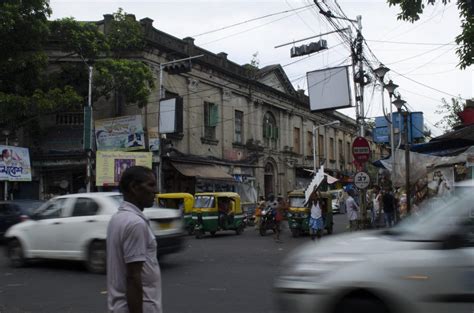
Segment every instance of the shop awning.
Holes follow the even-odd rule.
[[[216,180],[221,180],[234,181],[234,178],[223,169],[215,165],[208,165],[200,164],[184,163],[172,162],[172,164],[176,169],[178,171],[183,175],[189,177],[194,177],[203,179]]]

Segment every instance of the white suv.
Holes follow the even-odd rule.
[[[103,192],[101,193],[86,193],[74,194],[56,197],[50,200],[37,209],[30,220],[15,225],[8,230],[5,235],[7,242],[7,252],[12,266],[22,266],[30,259],[36,258],[74,260],[84,261],[91,272],[100,273],[105,272],[106,258],[106,241],[107,226],[111,217],[117,210],[123,199],[121,193],[111,192]],[[180,210],[161,208],[146,208],[143,213],[149,218],[157,239],[159,255],[180,251],[183,247],[184,224]]]

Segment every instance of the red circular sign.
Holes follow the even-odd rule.
[[[370,158],[371,152],[369,143],[365,138],[361,137],[356,137],[352,145],[352,153],[355,160],[356,161],[360,163],[364,163],[368,161]]]

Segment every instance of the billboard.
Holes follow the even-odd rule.
[[[417,139],[424,137],[423,126],[424,123],[423,112],[409,112],[408,121],[408,128],[409,142],[412,143]],[[375,118],[375,127],[373,133],[373,141],[376,143],[390,143],[390,125],[389,121],[383,116]],[[398,143],[400,139],[398,134],[403,132],[404,128],[404,124],[403,117],[397,112],[393,112],[393,118],[395,134],[394,137],[394,142]],[[402,140],[403,143],[403,137]]]
[[[26,148],[11,146],[0,145],[1,158],[0,159],[0,181],[32,181],[31,172],[31,168],[29,154],[29,150]]]
[[[309,72],[307,74],[308,91],[310,100],[310,108],[312,112],[317,111],[350,107],[352,104],[350,89],[350,85],[348,68],[346,65],[341,67],[331,68]]]
[[[96,186],[118,186],[121,176],[126,169],[132,166],[143,166],[152,168],[152,152],[132,152],[110,151],[97,151],[96,168]]]
[[[159,130],[160,134],[175,133],[179,133],[183,131],[183,99],[180,97],[175,97],[161,100],[160,103],[159,114],[160,112],[159,125]]]
[[[126,116],[95,121],[95,139],[96,137],[97,150],[107,150],[128,151],[141,150],[145,149],[145,145],[144,134],[141,115],[133,115],[131,116]]]

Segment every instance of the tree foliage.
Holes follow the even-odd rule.
[[[89,65],[93,65],[94,69],[93,87],[94,99],[103,96],[107,98],[118,93],[129,103],[135,103],[141,107],[146,104],[154,84],[151,70],[143,62],[126,59],[130,54],[141,52],[145,45],[144,35],[141,25],[130,15],[120,9],[113,15],[113,19],[107,29],[107,33],[102,33],[94,23],[80,22],[68,18],[52,22],[52,33],[57,38],[63,38],[59,43],[63,51],[70,52],[78,56]],[[73,78],[75,73],[69,73]]]
[[[141,26],[132,15],[127,14],[120,8],[118,12],[114,13],[107,36],[107,39],[110,44],[110,49],[114,52],[116,56],[120,56],[127,52],[140,51],[145,47],[144,34],[143,28]]]
[[[457,0],[457,5],[461,22],[462,33],[457,36],[455,40],[458,46],[456,52],[460,60],[458,66],[463,69],[473,64],[474,56],[474,1],[470,0]],[[405,20],[412,22],[418,21],[427,4],[435,5],[436,0],[426,0],[426,5],[423,0],[387,0],[390,6],[394,6],[398,5],[402,11],[398,15],[398,19]],[[445,5],[451,0],[439,0]]]
[[[139,107],[141,107],[147,104],[150,88],[154,86],[153,76],[149,68],[144,63],[123,59],[116,60],[108,59],[100,60],[96,63],[96,78],[94,82],[99,96],[109,97],[112,91],[118,92],[125,97],[125,101],[131,103],[137,103]]]
[[[73,89],[66,86],[56,86],[52,88],[47,84],[48,76],[46,70],[48,59],[44,49],[49,33],[48,17],[51,13],[47,0],[5,0],[0,2],[0,59],[0,128],[7,128],[14,130],[22,126],[33,116],[40,116],[45,113],[51,112],[60,107],[68,107],[77,105],[79,98]]]
[[[451,98],[451,104],[446,99],[442,98],[442,103],[434,113],[443,115],[443,118],[439,122],[435,123],[435,127],[440,127],[444,133],[451,131],[454,127],[458,125],[462,122],[458,115],[458,113],[462,112],[466,105],[462,98]]]
[[[88,80],[88,65],[94,65],[94,99],[119,92],[128,103],[135,103],[141,106],[145,105],[154,85],[151,71],[143,62],[126,59],[128,55],[141,52],[145,45],[144,36],[140,23],[120,9],[114,16],[107,33],[102,33],[96,23],[75,21],[72,17],[48,22],[51,11],[47,0],[2,0],[0,4],[0,66],[0,128],[18,128],[28,123],[29,128],[37,130],[37,121],[45,114],[61,111],[81,109],[87,102]],[[64,52],[68,58],[76,58],[78,62],[58,62],[61,58],[46,56],[45,47],[52,48]]]

